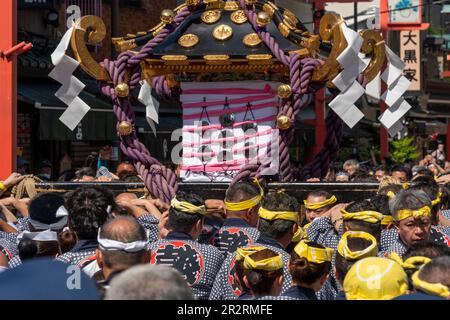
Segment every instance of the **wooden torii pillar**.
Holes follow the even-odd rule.
[[[17,104],[17,79],[16,75],[17,63],[16,65],[17,57],[14,55],[6,57],[2,55],[0,59],[0,152],[1,157],[0,164],[0,179],[4,179],[12,172],[16,169],[16,165],[17,139],[16,135],[17,127],[17,116],[16,112]],[[17,0],[2,0],[0,14],[0,50],[4,53],[13,48],[17,41]]]

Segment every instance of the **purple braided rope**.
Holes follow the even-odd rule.
[[[311,178],[323,178],[327,175],[329,168],[329,164],[336,158],[339,151],[344,127],[342,119],[333,111],[329,109],[326,119],[326,125],[327,131],[324,146],[314,158],[312,162],[305,166],[300,172],[298,178],[301,180],[305,181]],[[364,88],[368,82],[364,75],[365,74],[359,74],[357,80]],[[336,88],[332,90],[333,96],[336,96],[339,92]]]
[[[103,83],[99,83],[102,93],[112,98],[114,109],[118,122],[127,121],[131,123],[134,128],[135,120],[135,115],[130,102],[130,97],[124,98],[117,97],[115,87],[124,80],[126,70],[132,70],[129,86],[131,91],[137,87],[141,78],[141,73],[139,64],[144,59],[148,58],[154,48],[162,42],[174,30],[173,26],[167,26],[145,45],[137,55],[127,52],[120,54],[116,61],[105,60],[102,65],[108,72],[113,81],[113,86]],[[123,153],[135,161],[135,167],[143,179],[145,184],[148,189],[155,197],[159,198],[167,203],[174,197],[178,189],[178,184],[176,175],[169,169],[164,166],[156,159],[152,157],[146,147],[137,139],[137,134],[134,130],[129,136],[121,137],[120,147]],[[153,82],[156,86],[156,91],[170,96],[170,90],[164,77],[157,77]],[[174,19],[174,23],[178,25],[190,14],[188,7],[184,7],[177,15]]]

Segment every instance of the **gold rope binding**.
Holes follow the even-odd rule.
[[[11,193],[12,196],[17,199],[21,199],[26,197],[25,195],[30,198],[34,198],[37,195],[36,184],[41,182],[43,181],[39,178],[33,175],[26,175],[24,179],[18,184],[12,188]]]

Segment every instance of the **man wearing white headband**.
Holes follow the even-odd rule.
[[[33,198],[29,205],[29,217],[22,220],[21,228],[18,228],[17,232],[6,234],[2,232],[2,238],[0,243],[4,249],[2,253],[6,255],[9,261],[9,267],[16,267],[21,264],[19,256],[18,244],[23,235],[24,232],[38,233],[42,231],[52,231],[56,233],[60,232],[67,226],[68,218],[68,213],[64,206],[64,198],[58,194],[50,193],[43,193]]]
[[[98,266],[102,269],[93,277],[97,279],[101,290],[107,290],[111,279],[125,270],[133,266],[150,262],[150,252],[147,247],[148,244],[145,230],[134,217],[121,216],[107,222],[98,232],[98,248],[96,251],[96,259]]]

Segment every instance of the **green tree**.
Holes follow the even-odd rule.
[[[414,137],[405,137],[399,140],[395,140],[390,142],[391,150],[390,154],[390,158],[392,162],[397,164],[401,164],[408,160],[415,160],[420,157],[420,154],[416,148],[412,144]]]

